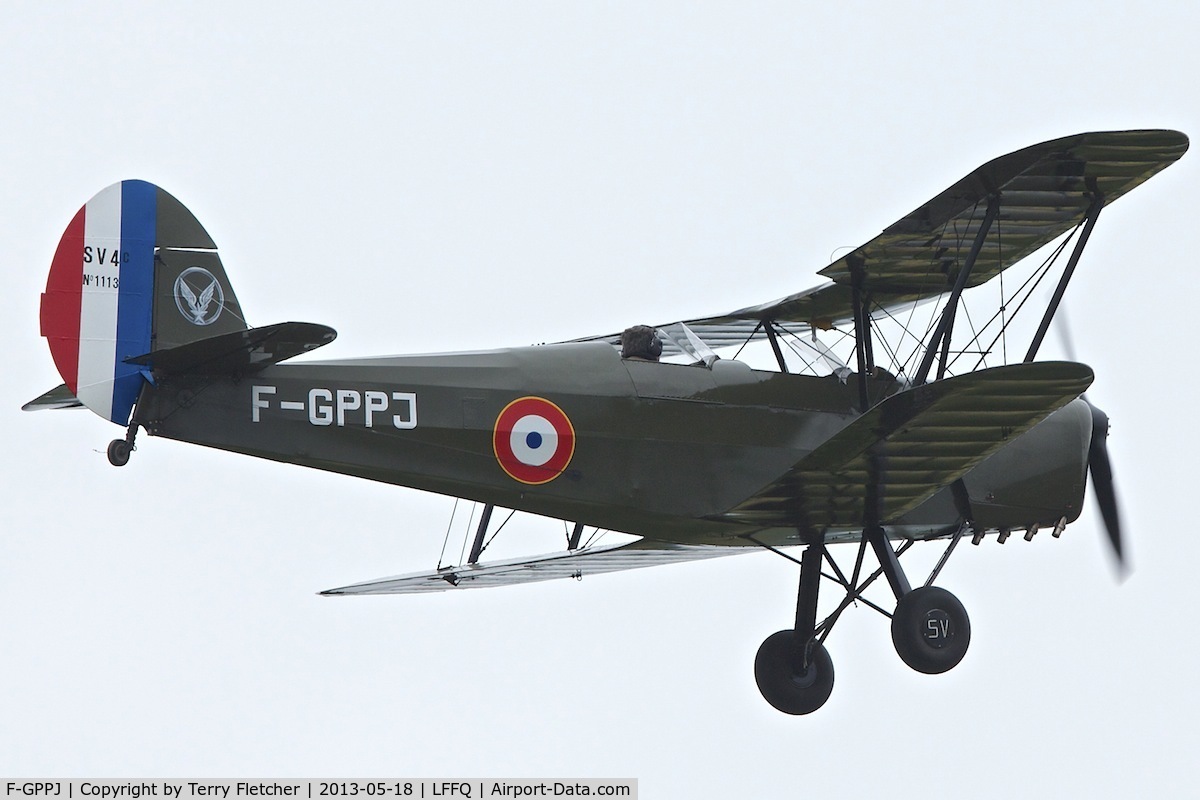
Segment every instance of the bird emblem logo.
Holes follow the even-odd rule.
[[[203,267],[194,266],[185,270],[179,275],[174,284],[174,296],[178,310],[190,323],[200,326],[210,325],[219,317],[224,306],[224,294],[220,283],[214,275]]]

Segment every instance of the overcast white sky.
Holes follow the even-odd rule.
[[[38,330],[38,296],[62,228],[93,193],[123,177],[150,179],[182,199],[214,235],[251,323],[312,320],[340,330],[326,357],[532,344],[728,310],[810,287],[836,247],[858,245],[981,163],[1027,144],[1086,130],[1169,127],[1200,135],[1196,11],[1186,4],[1027,3],[709,4],[287,4],[6,4],[0,35],[0,148],[6,164],[0,218],[6,267],[0,324],[8,349],[0,409],[6,456],[0,553],[0,774],[65,777],[631,776],[647,797],[930,796],[1023,797],[1178,795],[1194,782],[1199,644],[1195,632],[1194,403],[1195,153],[1105,211],[1069,296],[1076,348],[1098,375],[1090,397],[1113,417],[1113,452],[1136,572],[1118,586],[1092,509],[1062,537],[961,548],[940,582],[964,600],[974,624],[971,651],[957,670],[936,678],[910,672],[893,653],[885,619],[861,608],[829,640],[838,680],[827,707],[807,719],[781,716],[760,699],[751,673],[755,648],[794,614],[796,568],[767,554],[571,582],[427,597],[323,599],[318,590],[435,564],[452,502],[437,497],[145,438],[127,469],[111,469],[101,451],[119,429],[88,413],[22,414],[18,406],[60,382]]]

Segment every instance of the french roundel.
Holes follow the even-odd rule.
[[[543,484],[555,479],[565,470],[573,456],[575,444],[574,429],[565,413],[554,403],[539,397],[523,397],[508,404],[500,413],[495,424],[493,436],[494,451],[499,464],[510,477],[525,484]]]

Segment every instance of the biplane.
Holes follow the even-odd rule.
[[[954,595],[934,583],[959,542],[1061,531],[1080,516],[1088,473],[1117,560],[1124,558],[1120,522],[1107,449],[1108,419],[1084,397],[1094,372],[1076,362],[1035,360],[1101,210],[1183,156],[1188,137],[1166,129],[1079,134],[1038,144],[991,160],[821,271],[823,285],[750,308],[545,345],[463,353],[288,362],[335,339],[328,326],[298,322],[250,327],[210,235],[177,199],[147,181],[126,180],[104,189],[77,211],[56,249],[41,306],[40,326],[64,383],[28,404],[25,409],[85,407],[126,430],[106,450],[113,466],[128,463],[138,432],[475,501],[482,510],[465,563],[329,589],[327,595],[369,595],[459,590],[596,574],[766,550],[799,564],[795,625],[765,638],[753,664],[757,684],[768,703],[789,715],[813,712],[829,698],[835,674],[825,643],[843,611],[860,602],[888,615],[895,649],[907,666],[930,675],[950,670],[964,658],[971,636],[969,616]],[[565,548],[530,558],[481,562],[496,509],[564,520]],[[925,582],[910,580],[900,556],[926,541],[944,550]],[[1027,344],[1011,344],[1017,318],[1054,284],[1058,281]],[[836,589],[834,610],[818,618],[821,586]],[[614,545],[595,541],[603,530],[637,537]],[[979,296],[996,307],[990,318],[968,310]],[[1023,280],[1015,265],[1033,263]]]

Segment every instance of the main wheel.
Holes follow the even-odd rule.
[[[127,464],[130,458],[131,450],[129,443],[123,439],[114,439],[109,444],[107,448],[107,455],[108,459],[113,466],[121,467]]]
[[[898,655],[911,669],[928,674],[938,674],[954,668],[965,656],[970,640],[970,623],[965,608],[953,594],[938,587],[920,587],[900,598],[891,623],[892,639]]]
[[[801,646],[793,630],[783,630],[769,636],[759,648],[755,661],[755,677],[761,694],[773,707],[787,714],[800,715],[811,713],[821,707],[830,696],[834,681],[834,670],[831,658],[822,643],[815,643],[812,647],[806,669],[801,669],[798,650]]]

